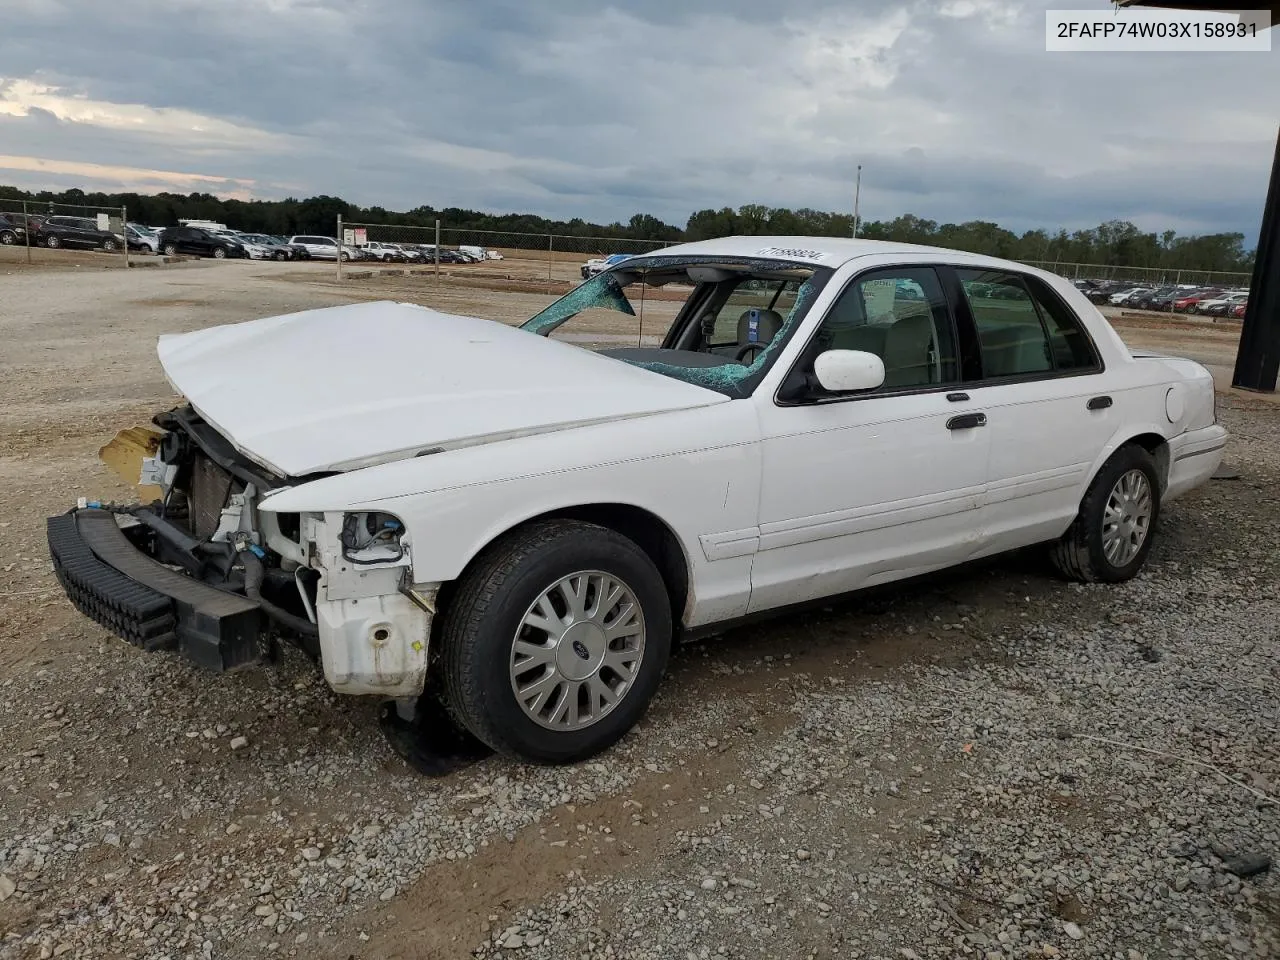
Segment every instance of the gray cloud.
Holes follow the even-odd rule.
[[[83,3],[0,0],[8,28],[0,38],[4,77],[57,88],[53,96],[156,109],[112,126],[42,106],[12,117],[0,92],[0,153],[252,180],[261,196],[329,194],[400,209],[427,203],[612,221],[642,210],[681,225],[692,209],[747,203],[849,209],[855,164],[864,164],[863,215],[887,219],[908,212],[938,220],[990,219],[1017,229],[1091,226],[1107,216],[1129,217],[1148,229],[1255,231],[1275,136],[1280,60],[1271,54],[1046,54],[1043,8],[1007,0],[953,0],[891,5],[823,0],[797,8],[756,0],[517,3],[510,0],[249,0]],[[38,175],[0,169],[0,181],[43,186]],[[192,129],[207,120],[223,123],[217,135]]]

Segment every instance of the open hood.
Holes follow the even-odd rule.
[[[411,304],[374,302],[319,309],[159,338],[158,355],[171,385],[241,453],[282,476],[349,470],[418,455],[421,451],[498,440],[574,426],[727,402],[724,395],[496,322],[446,314]]]

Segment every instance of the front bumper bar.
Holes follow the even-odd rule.
[[[47,537],[55,572],[70,601],[83,613],[132,644],[147,650],[175,649],[204,666],[223,671],[260,660],[263,617],[258,604],[242,596],[218,590],[160,564],[135,546],[119,527],[111,511],[82,509],[47,519]]]

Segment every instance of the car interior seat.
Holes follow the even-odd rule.
[[[929,384],[935,381],[936,350],[932,317],[927,310],[899,318],[886,329],[883,356],[885,371],[885,387],[895,387]]]
[[[752,308],[745,311],[740,315],[737,326],[737,340],[740,347],[752,344],[768,345],[781,329],[784,319],[776,310]]]
[[[999,377],[1052,370],[1053,365],[1043,331],[1039,324],[1009,324],[981,328],[979,333],[984,376]]]

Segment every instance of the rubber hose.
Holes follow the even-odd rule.
[[[245,550],[240,555],[245,571],[245,593],[248,598],[257,602],[267,616],[298,633],[315,638],[319,636],[318,626],[303,618],[284,610],[262,597],[261,588],[266,576],[265,564],[253,551]]]

